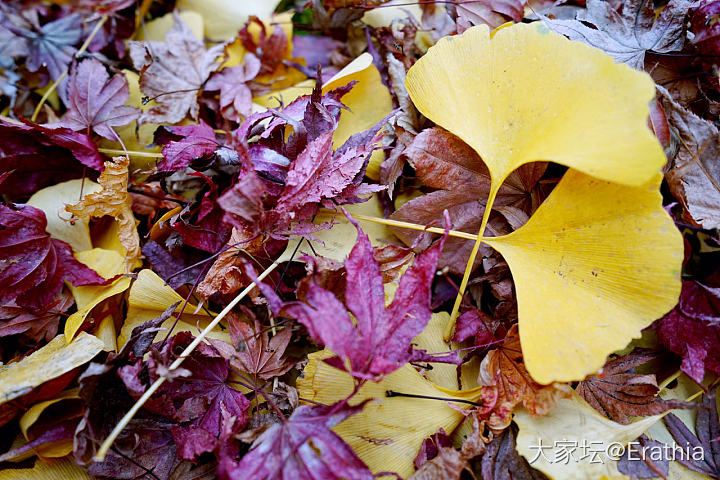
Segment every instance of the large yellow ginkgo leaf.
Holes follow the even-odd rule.
[[[386,391],[390,391],[460,400],[477,401],[482,394],[481,387],[464,391],[455,391],[438,388],[418,373],[409,363],[385,377],[380,383],[367,382],[351,400],[350,405],[356,405],[362,401],[371,398],[362,411],[352,416],[333,428],[334,432],[341,436],[367,465],[373,473],[394,472],[407,479],[415,470],[413,462],[424,439],[435,433],[442,427],[447,433],[453,431],[465,417],[461,412],[449,406],[447,402],[427,399],[398,397],[386,397]],[[333,355],[329,350],[311,354],[303,376],[297,380],[298,394],[302,398],[330,405],[349,396],[354,388],[353,378],[346,372],[332,367],[322,360]],[[457,403],[460,408],[469,406]]]
[[[561,399],[556,407],[545,416],[533,416],[523,409],[516,412],[514,419],[520,429],[517,438],[517,450],[537,469],[549,476],[553,480],[594,480],[623,478],[617,468],[617,457],[622,454],[622,448],[645,432],[649,428],[661,419],[663,415],[648,416],[628,425],[623,425],[609,420],[598,413],[575,393],[571,398]]]
[[[644,186],[628,187],[593,178],[570,169],[548,198],[523,227],[507,236],[482,239],[502,254],[510,266],[516,288],[521,342],[527,370],[538,383],[579,380],[596,371],[604,364],[607,355],[623,347],[633,338],[639,337],[641,330],[671,309],[676,304],[681,288],[680,272],[683,255],[682,237],[663,208],[659,191],[660,173]]]
[[[540,22],[531,24],[518,24],[497,30],[492,37],[487,26],[472,27],[461,35],[442,39],[408,71],[406,82],[407,89],[414,103],[423,115],[460,137],[477,151],[489,168],[495,189],[520,165],[535,161],[553,161],[602,179],[629,185],[645,184],[665,163],[663,150],[647,126],[648,104],[654,97],[655,88],[650,76],[622,64],[615,64],[612,58],[598,50],[551,32]]]

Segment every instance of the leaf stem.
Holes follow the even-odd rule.
[[[401,221],[376,217],[353,213],[349,214],[357,220],[380,224],[394,227],[403,228],[440,234],[444,234],[444,228],[432,227],[424,225]],[[449,230],[449,236],[471,240],[476,240],[477,236],[469,233],[453,230]],[[342,220],[345,217],[337,217]]]
[[[42,97],[35,109],[30,120],[34,123],[42,107],[49,97],[56,89],[61,81],[67,76],[69,70],[69,66],[64,69],[62,74],[55,80]],[[76,58],[84,53],[88,48],[90,43],[94,37],[107,20],[109,15],[104,15],[98,22],[93,29],[90,34],[77,52],[75,53],[74,57]]]
[[[98,151],[112,156],[119,155],[128,155],[134,157],[157,158],[161,158],[164,156],[160,153],[150,152],[144,152],[128,150],[129,151],[118,149],[98,148]]]
[[[476,240],[467,263],[457,296],[456,297],[450,320],[447,325],[444,335],[445,341],[449,341],[453,334],[456,321],[473,266],[482,241],[484,232],[487,226],[492,208],[500,186],[493,181],[485,208],[479,231],[476,237]]]
[[[280,263],[274,262],[228,304],[206,327],[169,367],[167,373],[156,380],[123,417],[103,443],[96,454],[92,459],[98,463],[104,461],[106,454],[114,442],[122,431],[142,407],[167,379],[168,374],[179,367],[183,362],[205,338],[220,322],[255,286],[272,272]]]

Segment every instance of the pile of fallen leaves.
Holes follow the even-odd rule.
[[[453,1],[309,0],[9,0],[0,4],[0,440],[0,479],[481,479],[720,478],[720,424],[716,402],[720,364],[720,76],[720,1],[580,0],[459,0]]]

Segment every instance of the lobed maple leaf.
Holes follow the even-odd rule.
[[[124,76],[116,75],[110,78],[104,66],[97,59],[91,58],[75,65],[70,76],[68,87],[68,110],[57,125],[77,131],[85,130],[88,135],[92,130],[103,137],[115,142],[118,138],[112,127],[124,126],[135,120],[139,115],[139,110],[125,104],[129,97],[129,89],[127,81]]]
[[[165,172],[180,170],[190,165],[192,161],[213,155],[220,147],[213,129],[201,119],[198,125],[163,127],[155,133],[155,142],[163,146],[162,152],[163,158],[157,165],[158,171]]]
[[[270,339],[267,331],[255,320],[254,328],[247,323],[234,316],[229,316],[229,323],[230,334],[234,347],[222,341],[211,341],[212,345],[222,353],[237,370],[251,374],[254,378],[258,377],[267,380],[277,377],[287,372],[295,364],[283,356],[292,336],[292,330],[288,328],[283,328]]]
[[[544,21],[551,29],[568,37],[572,40],[580,41],[599,49],[611,56],[618,62],[623,62],[639,70],[644,70],[645,53],[649,51],[664,53],[682,50],[685,34],[684,18],[691,2],[687,0],[671,0],[656,17],[652,0],[628,0],[624,2],[620,12],[616,11],[610,2],[602,0],[587,0],[585,10],[579,10],[575,20],[557,20],[545,19]],[[595,25],[595,29],[588,27],[585,23]]]
[[[145,406],[150,411],[179,423],[170,429],[178,447],[178,457],[188,460],[195,460],[203,453],[213,451],[219,445],[221,434],[239,433],[247,423],[249,402],[242,393],[227,384],[230,371],[228,362],[216,349],[202,343],[183,363],[183,368],[174,373],[188,377],[185,381],[169,382],[164,384]],[[193,338],[188,332],[181,332],[166,342],[161,349],[150,355],[144,365],[141,360],[133,365],[120,368],[119,374],[133,397],[138,399],[148,387],[138,376],[143,368],[147,368],[150,384],[159,378]]]
[[[255,55],[247,54],[242,65],[226,68],[212,76],[205,85],[205,91],[220,91],[220,106],[223,116],[229,120],[238,121],[250,115],[252,110],[252,101],[253,93],[248,83],[257,76],[261,68],[261,62]]]
[[[425,327],[431,318],[430,303],[430,291],[443,241],[422,253],[400,279],[398,288],[391,304],[386,308],[382,274],[375,258],[369,238],[355,222],[349,217],[356,227],[358,234],[356,243],[345,263],[347,283],[345,297],[347,308],[329,291],[313,283],[308,286],[305,302],[282,302],[270,286],[263,284],[259,285],[275,315],[286,314],[297,319],[306,327],[313,338],[325,345],[338,356],[325,361],[338,368],[345,369],[357,378],[376,379],[397,369],[409,361],[412,356],[411,342]],[[356,323],[351,320],[347,310],[353,314]]]
[[[82,18],[77,14],[71,14],[64,16],[40,26],[36,11],[24,16],[16,14],[9,14],[5,11],[0,13],[0,21],[5,29],[11,32],[16,38],[12,40],[16,45],[14,54],[26,53],[26,65],[29,71],[36,72],[42,67],[46,67],[52,80],[58,80],[70,63],[76,51],[76,46],[83,37]]]
[[[481,460],[481,470],[482,478],[486,479],[501,480],[547,480],[547,477],[541,472],[533,468],[524,457],[519,454],[516,448],[517,427],[513,425],[494,438],[486,447],[486,451]]]
[[[224,480],[243,478],[250,480],[312,480],[320,478],[332,480],[348,479],[353,480],[370,480],[375,478],[356,453],[331,428],[363,408],[364,402],[352,407],[342,403],[326,406],[317,406],[303,405],[297,408],[287,420],[273,425],[260,435],[253,444],[250,451],[243,456],[239,462],[229,455],[222,456],[218,469],[218,476]]]
[[[654,374],[633,374],[633,369],[657,357],[657,353],[641,350],[637,350],[629,354],[610,360],[603,368],[601,373],[589,377],[577,385],[576,392],[583,398],[597,411],[612,420],[625,425],[630,423],[630,417],[657,415],[671,409],[682,408],[693,408],[696,404],[670,400],[665,400],[656,395],[659,390]]]
[[[423,464],[418,470],[409,480],[439,480],[441,479],[456,480],[460,479],[464,469],[472,472],[469,463],[472,459],[481,455],[486,451],[485,440],[481,435],[480,426],[480,422],[474,417],[472,433],[467,437],[459,451],[453,447],[451,439],[445,435],[444,442],[438,444],[435,450],[433,457]],[[425,447],[425,441],[422,446]],[[423,449],[421,446],[421,454]]]
[[[694,2],[691,8],[690,21],[691,29],[694,34],[692,42],[698,49],[702,53],[708,55],[720,55],[720,26],[716,20],[718,14],[720,14],[720,3],[713,1],[704,1],[700,2]]]
[[[46,231],[47,221],[43,211],[28,205],[16,205],[8,206],[0,204],[0,272],[2,287],[0,291],[0,306],[14,299],[18,306],[26,308],[35,313],[45,311],[54,301],[56,296],[63,286],[63,282],[67,281],[76,286],[104,284],[106,280],[74,258],[71,247],[63,241],[51,238]]]
[[[140,70],[140,88],[144,94],[156,101],[159,104],[142,113],[138,123],[178,123],[189,113],[193,118],[197,118],[199,110],[197,96],[211,73],[219,64],[218,59],[223,53],[223,45],[217,45],[206,50],[204,44],[194,36],[187,24],[174,12],[174,26],[166,33],[165,42],[143,42],[133,41],[129,42],[130,56],[136,69]]]

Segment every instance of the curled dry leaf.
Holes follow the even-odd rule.
[[[128,169],[129,161],[127,157],[115,157],[113,162],[105,162],[105,169],[98,179],[102,190],[87,195],[75,205],[66,205],[66,210],[79,218],[100,217],[107,215],[114,217],[119,225],[119,239],[126,251],[125,259],[126,271],[130,272],[141,258],[140,241],[137,231],[135,218],[132,211],[132,200],[127,190],[129,173]]]

